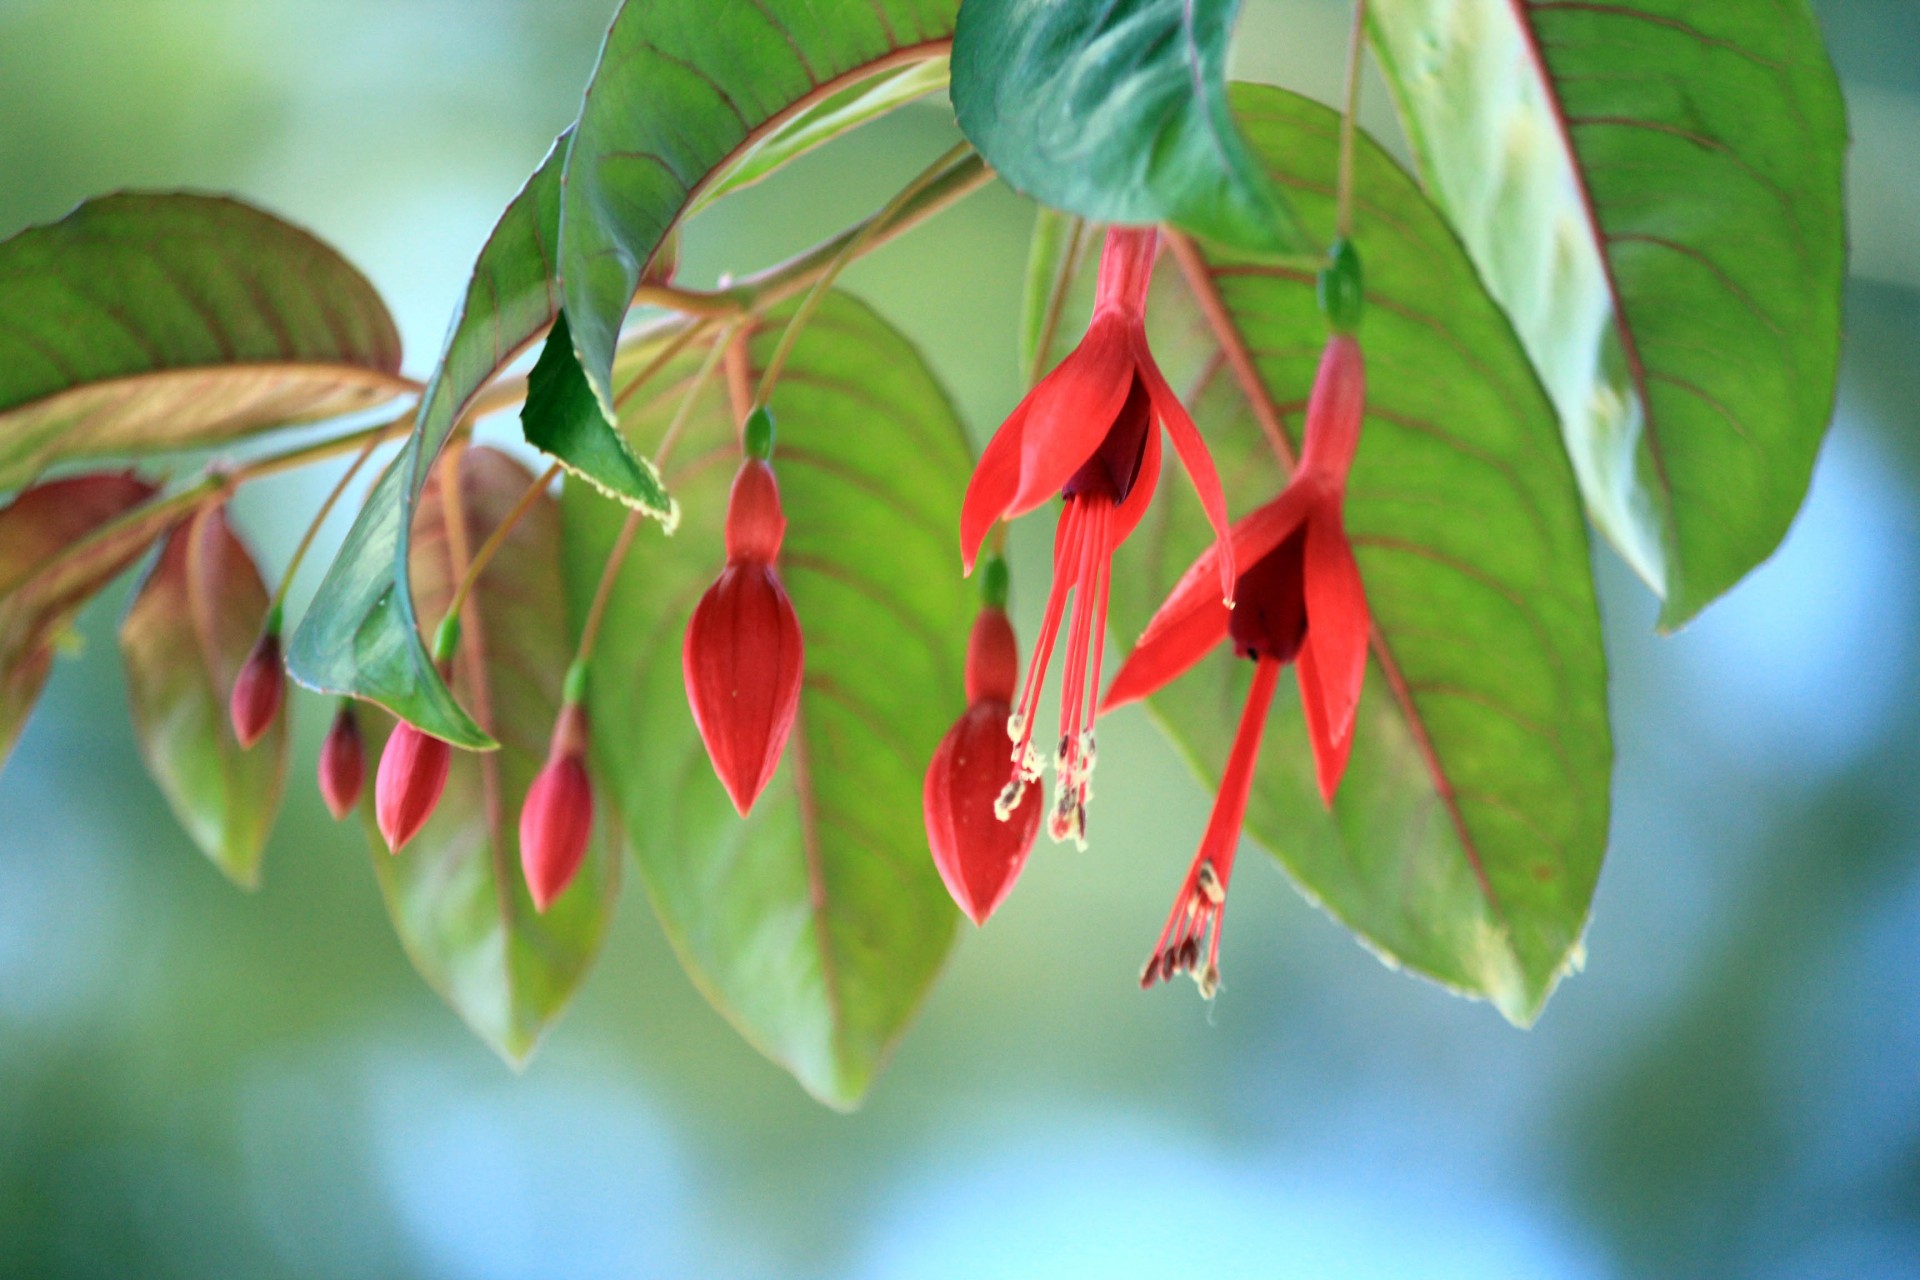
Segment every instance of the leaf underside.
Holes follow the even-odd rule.
[[[227,523],[224,507],[210,506],[174,529],[130,606],[119,631],[135,734],[145,764],[184,829],[228,878],[245,889],[258,885],[263,851],[279,807],[285,775],[289,715],[283,709],[251,749],[239,746],[229,716],[229,693],[258,636],[268,605],[268,591],[252,558]]]
[[[1839,86],[1805,0],[1606,0],[1382,0],[1369,8],[1372,40],[1429,187],[1516,328],[1554,401],[1592,519],[1664,601],[1662,627],[1679,626],[1771,553],[1800,505],[1834,403],[1844,262],[1842,168],[1847,136]]]
[[[7,325],[0,332],[0,490],[19,485],[58,461],[205,446],[267,428],[364,409],[405,392],[398,332],[372,285],[332,249],[287,223],[232,199],[185,194],[120,194],[89,201],[58,222],[30,229],[0,245],[0,296],[6,299]]]
[[[56,644],[85,603],[135,560],[164,529],[129,517],[153,496],[154,486],[130,474],[94,474],[61,479],[26,490],[0,511],[0,765],[10,752],[50,672]]]
[[[621,809],[657,915],[697,985],[746,1037],[830,1105],[853,1106],[922,998],[947,952],[958,917],[929,859],[920,811],[921,781],[936,744],[963,707],[961,680],[972,593],[959,577],[954,531],[970,455],[951,406],[916,351],[863,303],[831,294],[800,336],[771,403],[779,427],[775,464],[789,525],[779,568],[805,632],[806,662],[800,712],[779,771],[747,820],[738,819],[706,756],[686,704],[680,648],[691,609],[725,561],[718,518],[739,459],[734,414],[717,379],[701,394],[664,470],[694,518],[671,540],[642,529],[614,593],[592,673],[596,760]],[[618,510],[569,484],[565,501],[569,574],[576,607],[589,596],[621,521]],[[621,422],[638,452],[650,453],[686,395],[706,345],[696,341],[648,385],[622,398]],[[756,375],[780,333],[787,307],[752,338],[749,355]]]

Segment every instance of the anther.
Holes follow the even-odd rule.
[[[1202,862],[1197,875],[1197,888],[1211,906],[1218,907],[1224,904],[1225,891],[1210,860]]]

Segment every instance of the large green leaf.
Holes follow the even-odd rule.
[[[568,151],[559,256],[575,352],[604,413],[615,417],[612,370],[618,333],[644,269],[678,220],[702,199],[704,191],[755,162],[757,151],[786,126],[889,70],[946,56],[957,0],[757,0],[753,3],[716,5],[709,0],[630,0],[613,21]]]
[[[264,428],[358,410],[412,389],[398,374],[402,352],[395,327],[372,285],[333,250],[299,229],[231,199],[184,194],[120,194],[89,201],[56,223],[25,231],[0,245],[0,489],[18,485],[54,461],[201,446]]]
[[[80,608],[139,555],[162,530],[142,523],[133,528],[127,516],[153,495],[154,486],[130,474],[93,474],[52,481],[24,491],[0,511],[0,763],[4,763],[50,671],[56,645]]]
[[[1347,501],[1347,518],[1377,629],[1349,770],[1331,815],[1320,803],[1297,696],[1283,685],[1246,819],[1248,835],[1276,853],[1302,889],[1384,956],[1460,991],[1490,998],[1510,1020],[1529,1022],[1576,953],[1607,837],[1610,755],[1604,658],[1578,495],[1546,400],[1514,335],[1436,209],[1378,147],[1362,139],[1357,160],[1356,240],[1365,258],[1369,302],[1360,334],[1368,361],[1368,413]],[[1194,406],[1238,515],[1277,493],[1285,476],[1233,366],[1244,357],[1292,452],[1325,333],[1310,277],[1234,256],[1189,254],[1234,338],[1229,360],[1215,361]],[[1315,232],[1331,232],[1337,116],[1277,88],[1237,86],[1234,101],[1252,143]],[[1127,549],[1112,590],[1117,626],[1135,631],[1211,536],[1191,493],[1170,484]],[[1223,649],[1152,700],[1154,711],[1211,782],[1223,768],[1252,667]]]
[[[122,621],[120,636],[136,737],[147,766],[184,828],[229,879],[246,889],[257,886],[263,850],[278,810],[285,776],[288,715],[280,713],[253,748],[241,748],[229,721],[229,693],[258,636],[268,607],[268,591],[251,556],[228,525],[223,506],[204,507],[171,534]]]
[[[716,779],[686,706],[680,648],[692,606],[722,568],[721,516],[739,456],[733,413],[717,384],[703,394],[665,469],[689,516],[674,539],[642,533],[617,584],[591,672],[597,760],[622,809],[656,911],[694,981],[758,1048],[790,1069],[811,1093],[838,1107],[855,1103],[927,989],[949,946],[957,916],[929,859],[920,808],[923,774],[937,742],[963,707],[962,670],[973,596],[959,577],[953,533],[971,457],[950,404],[915,350],[865,305],[839,293],[828,298],[797,341],[771,404],[779,426],[775,463],[790,527],[779,566],[805,632],[806,666],[799,716],[779,773],[743,822]],[[590,594],[620,524],[619,510],[569,486],[567,566],[577,602]],[[696,343],[652,386],[623,405],[623,426],[643,453],[655,447],[704,353]],[[754,369],[767,358],[783,322],[777,317],[750,344]]]
[[[479,255],[468,290],[436,372],[426,390],[406,446],[367,499],[289,646],[289,669],[296,679],[321,692],[351,695],[378,703],[428,732],[462,747],[485,749],[494,743],[445,688],[422,641],[415,591],[409,587],[408,529],[434,459],[489,382],[552,323],[559,301],[550,250],[558,223],[562,139],[509,205]]]
[[[1043,0],[966,0],[954,35],[951,96],[961,128],[989,164],[1014,188],[1051,206],[1104,222],[1143,224],[1169,222],[1214,240],[1274,254],[1300,253],[1306,248],[1287,202],[1252,157],[1227,108],[1225,57],[1238,0],[1136,0],[1127,4],[1080,4]]]
[[[1519,333],[1560,413],[1563,432],[1594,521],[1665,601],[1662,625],[1679,626],[1774,550],[1801,502],[1834,399],[1844,267],[1842,164],[1847,135],[1838,85],[1805,0],[1608,0],[1381,0],[1369,8],[1372,38],[1429,186]]]
[[[523,433],[528,443],[559,460],[569,472],[584,479],[611,498],[662,521],[670,531],[678,522],[678,510],[651,464],[634,454],[624,439],[599,411],[573,352],[566,318],[557,317],[529,378],[527,398],[522,411]]]
[[[618,886],[620,813],[609,803],[598,804],[592,845],[576,879],[543,916],[536,911],[521,874],[517,819],[528,789],[543,763],[573,645],[562,581],[559,514],[554,500],[541,499],[505,539],[469,597],[453,687],[501,745],[494,753],[455,752],[445,792],[432,818],[399,855],[389,854],[373,820],[371,796],[362,807],[377,877],[396,928],[415,966],[480,1036],[511,1062],[523,1062],[578,988],[602,943]],[[411,546],[413,580],[423,610],[444,610],[452,592],[448,535],[454,515],[441,493],[447,470],[458,456],[467,546],[476,547],[503,519],[534,478],[522,465],[496,450],[467,447],[436,467],[419,503]]]

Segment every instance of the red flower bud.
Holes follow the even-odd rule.
[[[978,615],[971,635],[967,663],[968,710],[941,741],[927,772],[923,794],[926,829],[935,864],[954,901],[977,925],[983,924],[1009,892],[1024,865],[1039,828],[1042,806],[1038,788],[1007,797],[1010,744],[1007,728],[1017,673],[1017,642],[1005,612],[988,607]],[[999,816],[1003,797],[1011,799],[1005,818]]]
[[[691,709],[714,768],[740,813],[745,816],[774,772],[795,719],[801,686],[804,647],[799,622],[774,566],[785,526],[773,472],[764,461],[750,458],[742,464],[734,484],[727,522],[728,565],[696,606],[683,645],[683,674]]]
[[[318,784],[323,799],[335,820],[343,819],[358,803],[363,788],[365,767],[363,742],[354,710],[350,702],[342,704],[322,744],[318,769]]]
[[[554,733],[547,763],[535,778],[521,810],[519,830],[523,873],[537,909],[543,913],[575,878],[586,852],[593,824],[593,797],[584,759],[586,740],[585,715],[578,703],[564,706]]]
[[[376,815],[379,828],[391,851],[397,854],[424,826],[440,799],[450,769],[451,749],[446,742],[425,733],[409,723],[401,722],[388,740],[379,764],[376,782]]]
[[[278,633],[270,632],[262,635],[243,664],[230,693],[230,717],[236,737],[243,748],[250,748],[263,736],[280,710],[284,697],[285,677]]]

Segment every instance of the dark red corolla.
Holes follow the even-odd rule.
[[[1152,359],[1145,331],[1145,307],[1159,237],[1156,229],[1114,228],[1106,235],[1092,320],[1079,346],[1036,386],[1004,422],[981,457],[966,494],[961,519],[961,556],[969,572],[993,523],[1034,510],[1057,495],[1064,500],[1056,534],[1053,580],[1039,637],[1008,730],[1014,742],[1012,775],[998,807],[1009,814],[1042,769],[1043,759],[1033,744],[1038,701],[1072,590],[1073,598],[1055,759],[1056,791],[1048,826],[1052,839],[1083,842],[1095,755],[1093,728],[1100,679],[1113,552],[1140,522],[1162,469],[1158,423],[1169,435],[1219,536],[1217,600],[1230,597],[1235,578],[1233,550],[1226,542],[1226,507],[1218,477],[1200,433]]]
[[[1370,616],[1342,515],[1347,474],[1358,442],[1365,396],[1364,364],[1359,344],[1350,334],[1335,334],[1325,348],[1310,400],[1301,463],[1280,495],[1232,526],[1231,551],[1240,565],[1234,609],[1222,605],[1215,581],[1224,553],[1212,548],[1190,567],[1151,621],[1103,700],[1103,710],[1147,696],[1189,669],[1222,640],[1255,664],[1253,680],[1209,823],[1158,943],[1141,976],[1142,986],[1189,971],[1209,999],[1217,988],[1220,925],[1264,725],[1282,666],[1294,662],[1323,801],[1330,806],[1348,758],[1368,652]]]

